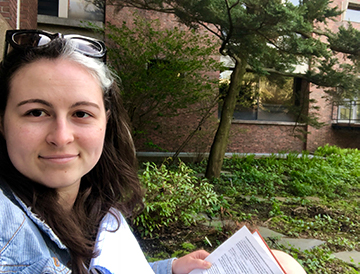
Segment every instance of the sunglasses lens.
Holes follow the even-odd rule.
[[[35,33],[15,33],[12,37],[13,42],[15,42],[18,46],[29,47],[27,46],[33,47],[37,47],[42,46],[48,44],[51,40],[51,38],[43,34]]]
[[[12,48],[25,49],[29,48],[30,49],[48,45],[51,41],[57,38],[71,40],[72,44],[77,52],[79,52],[89,57],[100,58],[105,62],[106,54],[106,50],[105,46],[103,42],[89,37],[78,35],[69,34],[63,35],[59,33],[48,33],[44,31],[39,31],[35,30],[25,31],[20,30],[18,31],[7,31],[6,36],[6,42],[11,44]],[[6,47],[5,52],[5,57],[8,52]]]
[[[102,46],[98,43],[94,41],[87,40],[79,38],[74,38],[70,39],[72,40],[77,50],[82,53],[89,56],[100,57],[102,57],[104,53],[104,50]]]

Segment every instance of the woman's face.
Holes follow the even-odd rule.
[[[103,148],[107,119],[103,99],[102,91],[97,80],[82,67],[77,64],[67,60],[48,60],[42,59],[23,67],[16,73],[11,81],[9,97],[5,111],[2,131],[5,137],[9,156],[14,166],[24,175],[32,180],[50,188],[54,188],[67,199],[75,199],[77,194],[81,178],[93,168],[100,158]]]

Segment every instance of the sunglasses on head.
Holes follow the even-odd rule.
[[[28,49],[45,47],[53,40],[59,38],[70,39],[76,51],[84,55],[89,57],[102,59],[105,63],[106,57],[106,48],[104,43],[100,40],[89,37],[79,35],[71,34],[51,33],[46,31],[38,30],[8,30],[6,33],[4,55],[4,59],[8,53],[8,49],[9,43],[13,49],[27,50]]]

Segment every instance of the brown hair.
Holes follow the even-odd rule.
[[[104,103],[109,116],[106,132],[103,152],[96,166],[87,174],[83,176],[79,192],[71,213],[65,213],[59,204],[56,190],[48,188],[30,180],[16,170],[9,158],[4,137],[0,134],[0,176],[4,178],[7,183],[16,195],[32,208],[32,211],[47,223],[67,247],[71,256],[71,268],[74,273],[88,273],[86,268],[92,258],[96,256],[94,249],[94,245],[99,223],[106,213],[113,207],[119,210],[126,216],[130,216],[137,205],[141,203],[143,195],[137,174],[137,164],[134,146],[128,125],[127,114],[123,107],[118,86],[108,68],[102,62],[85,56],[73,50],[71,43],[63,39],[55,39],[47,47],[23,51],[13,51],[9,53],[0,65],[0,117],[3,122],[11,81],[14,73],[24,66],[43,58],[50,59],[65,58],[82,65],[93,75],[99,79],[104,93]]]

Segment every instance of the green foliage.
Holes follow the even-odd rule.
[[[181,244],[181,250],[178,250],[171,254],[171,257],[178,257],[178,258],[188,254],[196,249],[196,246],[188,242],[185,242]]]
[[[272,198],[271,200],[272,204],[272,208],[270,212],[269,211],[269,216],[271,217],[281,215],[285,214],[283,213],[285,212],[281,211],[280,205],[278,201],[276,199]]]
[[[196,249],[196,248],[197,247],[192,244],[188,242],[184,242],[182,245],[182,248],[188,251],[192,251]]]
[[[317,236],[321,233],[324,238],[326,233],[335,232],[341,232],[346,226],[347,232],[354,233],[356,228],[354,222],[348,218],[343,216],[338,216],[332,217],[328,215],[324,214],[319,214],[314,216],[314,218],[310,220],[306,220],[294,218],[290,216],[279,216],[271,220],[278,225],[280,225],[286,230],[288,235],[297,237],[302,234],[308,234],[313,237]]]
[[[360,184],[360,154],[358,150],[342,149],[335,147],[325,146],[315,151],[315,156],[311,156],[305,153],[301,155],[295,153],[276,155],[270,157],[257,159],[252,154],[243,158],[234,156],[230,159],[225,159],[224,164],[224,168],[232,171],[233,176],[232,181],[233,186],[239,191],[244,194],[251,195],[263,195],[271,197],[275,195],[303,196],[316,196],[333,198],[336,197],[347,197],[352,186]]]
[[[135,13],[130,24],[125,22],[120,26],[115,26],[108,22],[105,33],[107,38],[108,56],[112,66],[120,77],[123,102],[131,120],[135,138],[147,137],[148,132],[154,130],[161,131],[162,119],[169,119],[184,113],[201,115],[205,111],[215,95],[213,91],[215,79],[209,78],[209,73],[220,69],[219,62],[211,58],[216,50],[216,45],[209,36],[178,28],[166,29],[161,28],[159,20],[147,20]],[[156,144],[149,140],[148,144],[156,149]],[[193,107],[196,103],[197,107]]]
[[[307,273],[315,273],[330,274],[331,269],[328,269],[327,265],[333,262],[334,258],[330,250],[325,248],[314,248],[313,250],[309,251],[305,251],[306,256],[307,258],[302,263],[303,266]]]
[[[360,274],[355,269],[344,262],[335,258],[330,249],[325,246],[320,247],[316,247],[310,250],[301,251],[293,248],[288,253],[292,256],[299,261],[299,262],[305,269],[306,273],[327,274],[343,273],[346,274]]]
[[[152,163],[145,163],[145,170],[140,175],[140,179],[146,190],[145,203],[145,208],[143,212],[133,220],[137,230],[144,236],[152,235],[154,232],[158,233],[161,228],[172,226],[183,225],[188,226],[195,223],[197,214],[201,212],[211,211],[213,206],[218,203],[217,194],[213,191],[213,186],[204,179],[200,179],[194,175],[194,171],[187,166],[182,161],[175,170],[170,169],[164,164],[159,167]]]
[[[242,221],[263,225],[288,237],[314,238],[325,242],[321,245],[306,251],[280,244],[279,238],[272,238],[267,242],[271,248],[282,250],[294,257],[305,269],[307,273],[336,273],[359,274],[360,265],[354,266],[335,258],[334,253],[344,251],[360,251],[360,211],[359,190],[360,186],[358,172],[360,168],[359,153],[358,149],[342,149],[338,147],[326,145],[317,149],[314,158],[308,154],[300,155],[295,153],[274,155],[272,157],[257,159],[253,154],[243,158],[235,157],[226,161],[224,167],[228,171],[223,173],[222,178],[211,181],[219,199],[205,210],[210,210],[208,215],[215,219],[221,215],[223,222],[217,222],[211,229],[204,225],[197,225],[192,227],[182,235],[179,235],[179,244],[175,246],[173,236],[170,242],[175,249],[169,251],[168,255],[182,256],[197,248],[204,248],[211,251],[224,241],[223,237],[228,237],[238,228],[229,226],[229,220],[240,222]],[[312,197],[303,198],[293,193],[294,189],[290,188],[293,181],[293,177],[297,178],[299,191],[306,192],[311,190]],[[206,161],[197,165],[191,164],[192,168],[198,172],[203,172]],[[343,183],[347,184],[348,191],[335,191]],[[286,200],[275,196],[290,196]],[[241,171],[242,176],[240,180],[236,173]],[[324,179],[331,181],[328,186],[324,183]],[[265,181],[275,179],[271,184]],[[340,185],[330,186],[338,181]],[[165,168],[175,172],[178,167],[174,169]],[[326,187],[324,191],[316,188]],[[312,169],[307,174],[305,169]],[[314,174],[318,174],[319,179],[317,180]],[[256,182],[251,185],[251,178]],[[240,181],[246,177],[247,182]],[[207,239],[213,243],[211,247]],[[329,188],[333,191],[337,194],[332,194]],[[243,175],[248,172],[248,177]],[[254,173],[253,178],[249,175]],[[313,177],[308,180],[307,176]],[[228,215],[223,214],[224,210]],[[174,233],[175,229],[170,232]]]

